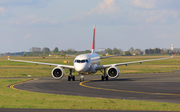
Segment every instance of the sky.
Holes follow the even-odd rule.
[[[96,24],[96,36],[95,47],[97,51],[100,48],[115,48],[121,49],[126,52],[130,47],[142,49],[142,50],[152,48],[170,48],[172,43],[175,48],[180,48],[180,0],[0,0],[0,53],[29,51],[30,48],[34,47],[38,47],[42,48],[47,47],[52,50],[57,47],[61,50],[73,49],[78,51],[87,50],[91,50],[92,46],[93,29],[93,25]]]

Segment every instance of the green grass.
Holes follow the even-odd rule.
[[[166,103],[154,102],[142,101],[138,101],[115,99],[97,98],[85,97],[66,95],[57,95],[51,94],[39,93],[24,91],[19,91],[8,88],[7,86],[16,83],[30,79],[0,79],[0,108],[32,108],[65,109],[98,109],[133,110],[155,110],[180,111],[180,104]],[[31,75],[33,77],[51,76],[51,72],[54,66],[50,67],[45,65],[38,65],[26,63],[8,61],[6,58],[2,57],[0,59],[0,77],[27,77],[27,75]],[[126,66],[119,66],[121,73],[146,73],[171,72],[175,70],[180,70],[180,55],[174,58],[169,60],[164,60],[144,63],[142,64],[134,64]],[[126,62],[156,58],[161,58],[167,56],[120,56],[115,58],[103,59],[101,60],[101,64],[108,64]],[[43,62],[62,64],[64,64],[63,61],[67,60],[70,62],[69,65],[73,65],[74,58],[69,57],[65,58],[60,57],[58,58],[49,58],[43,59],[39,57],[11,57],[12,59],[25,60]],[[103,74],[98,72],[95,74]],[[76,75],[78,73],[73,73]]]
[[[57,95],[51,94],[39,93],[23,91],[14,90],[7,87],[9,85],[13,83],[22,82],[20,81],[30,80],[28,79],[0,79],[0,108],[31,108],[56,109],[104,109],[123,110],[153,110],[180,111],[180,104],[166,103],[153,102],[143,101],[136,101],[116,99],[98,98],[85,97],[66,95]]]
[[[1,56],[0,61],[0,77],[27,77],[28,75],[32,75],[30,76],[34,77],[51,76],[51,72],[52,70],[55,66],[39,65],[32,64],[28,63],[17,62],[9,61],[4,57],[2,58]],[[151,62],[146,62],[142,64],[142,65],[138,63],[136,64],[131,64],[127,66],[118,66],[120,73],[124,74],[135,73],[157,73],[168,72],[172,72],[175,70],[180,70],[180,56],[175,56],[175,58],[171,59],[155,61]],[[114,58],[102,59],[101,61],[101,65],[108,64],[118,63],[136,61],[141,60],[145,60],[149,59],[158,58],[169,57],[167,56],[119,56]],[[52,63],[61,64],[65,64],[63,61],[67,60],[71,63],[66,63],[66,64],[71,65],[73,65],[74,58],[70,57],[62,58],[64,57],[54,58],[47,58],[43,59],[40,57],[9,57],[13,59],[24,60],[34,61]],[[66,73],[70,71],[69,70],[65,70],[65,75],[69,75]],[[102,73],[98,71],[96,74],[97,75],[102,74]],[[76,72],[72,74],[75,75],[79,75]]]

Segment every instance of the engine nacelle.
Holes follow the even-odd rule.
[[[53,78],[57,79],[61,79],[64,75],[65,74],[64,69],[63,69],[60,67],[56,67],[52,70],[52,74]]]
[[[113,78],[114,79],[118,77],[120,73],[119,69],[116,67],[110,67],[109,69],[108,67],[107,74],[109,78]]]

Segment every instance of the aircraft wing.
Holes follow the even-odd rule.
[[[108,58],[112,57],[121,56],[119,55],[115,55],[111,56],[105,56],[99,58],[101,59]]]
[[[118,66],[125,65],[127,66],[129,64],[138,63],[142,64],[144,62],[155,61],[160,60],[171,59],[175,54],[173,56],[165,58],[152,59],[148,60],[135,61],[122,63],[110,64],[104,65],[96,66],[96,70],[98,70],[106,68]]]
[[[75,57],[76,57],[78,56],[66,54],[66,56]]]
[[[12,61],[23,62],[29,63],[33,63],[37,65],[39,64],[52,66],[56,66],[69,69],[74,69],[74,67],[75,66],[69,65],[55,64],[51,63],[37,62],[32,61],[18,60],[11,59],[5,54],[8,60]]]

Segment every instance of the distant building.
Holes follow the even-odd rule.
[[[137,52],[133,52],[132,55],[134,55],[139,54]]]
[[[171,44],[171,49],[173,52],[173,44]]]

